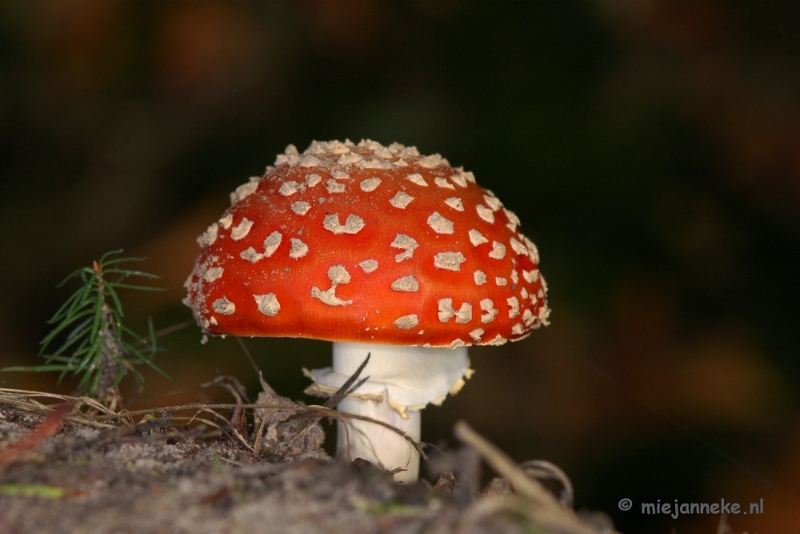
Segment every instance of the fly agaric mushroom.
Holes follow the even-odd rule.
[[[333,341],[333,367],[306,372],[314,382],[307,392],[329,396],[340,388],[370,353],[371,359],[361,375],[370,379],[338,405],[339,411],[363,415],[391,424],[418,442],[420,438],[420,412],[428,403],[439,405],[448,394],[455,394],[471,374],[467,352],[468,345],[498,345],[526,337],[534,328],[548,324],[547,287],[539,272],[536,246],[519,232],[519,219],[490,192],[476,185],[473,174],[451,166],[441,155],[423,156],[414,148],[395,143],[385,147],[375,141],[314,142],[301,154],[291,144],[262,177],[255,177],[231,194],[232,206],[197,240],[203,249],[186,284],[186,301],[204,332],[217,335],[302,337]],[[409,482],[418,479],[419,453],[397,433],[368,421],[353,420],[347,433],[339,422],[338,453],[369,460],[391,470],[402,468],[396,479]]]

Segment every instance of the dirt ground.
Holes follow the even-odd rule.
[[[485,532],[610,533],[614,530],[603,514],[578,515],[464,424],[456,429],[464,446],[461,450],[432,456],[429,462],[441,475],[435,486],[426,481],[405,485],[394,482],[391,474],[358,460],[351,463],[332,459],[323,451],[324,431],[318,420],[325,411],[302,406],[266,390],[253,405],[239,399],[230,405],[197,405],[140,413],[113,413],[87,400],[6,389],[0,391],[0,532],[12,534],[41,533],[236,533]],[[482,460],[504,475],[481,490],[479,483]]]

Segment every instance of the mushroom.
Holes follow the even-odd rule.
[[[306,392],[331,396],[356,370],[369,353],[371,359],[361,375],[370,379],[339,404],[338,410],[383,421],[420,441],[420,411],[429,404],[439,405],[448,395],[458,392],[472,373],[466,349],[471,345],[498,345],[526,337],[534,328],[548,324],[547,287],[538,269],[537,247],[519,231],[519,219],[490,192],[476,185],[473,174],[452,166],[438,154],[423,156],[414,148],[395,143],[387,146],[368,140],[355,144],[349,141],[314,142],[301,154],[291,144],[262,177],[254,177],[231,194],[232,206],[197,239],[203,249],[186,284],[188,295],[185,301],[205,333],[217,335],[302,337],[333,341],[333,367],[305,372],[314,382]],[[351,419],[353,426],[339,424],[338,452],[351,458],[361,457],[396,473],[398,481],[415,481],[418,476],[419,455],[399,433],[365,420]]]

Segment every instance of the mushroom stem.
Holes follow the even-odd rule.
[[[419,453],[408,440],[395,431],[368,421],[350,418],[344,423],[338,422],[337,451],[340,456],[347,455],[348,459],[362,458],[387,470],[404,469],[395,473],[395,479],[404,482],[413,482],[418,479],[419,467]],[[420,440],[421,428],[421,411],[408,412],[406,420],[385,401],[379,403],[351,398],[346,398],[338,404],[337,409],[341,412],[364,416],[389,424],[404,433],[416,442]]]
[[[393,345],[353,343],[333,343],[333,368],[313,370],[310,374],[315,383],[312,389],[319,393],[333,394],[355,372],[369,353],[370,360],[360,376],[370,378],[338,405],[339,411],[378,420],[396,428],[415,441],[420,441],[421,410],[431,403],[439,405],[448,394],[455,394],[462,387],[470,372],[466,347],[456,349]],[[418,480],[419,454],[412,444],[401,434],[373,422],[350,418],[345,424],[339,423],[337,445],[337,453],[350,459],[360,457],[388,470],[399,468],[407,470],[396,474],[397,481],[412,482]]]

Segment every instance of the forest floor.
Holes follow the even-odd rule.
[[[389,473],[358,459],[350,463],[331,459],[322,448],[325,435],[320,419],[341,416],[329,408],[304,406],[279,396],[266,385],[257,402],[250,404],[234,379],[220,378],[217,385],[228,389],[235,401],[230,404],[200,404],[136,412],[115,412],[89,399],[0,388],[0,532],[12,534],[47,533],[211,533],[462,532],[613,533],[613,527],[603,513],[577,514],[569,505],[570,483],[546,465],[524,471],[464,423],[457,424],[456,434],[464,447],[456,451],[431,455],[427,464],[440,474],[437,483],[398,484]],[[482,461],[500,475],[482,489],[479,484]],[[552,493],[534,477],[559,479],[563,488],[557,496]]]

